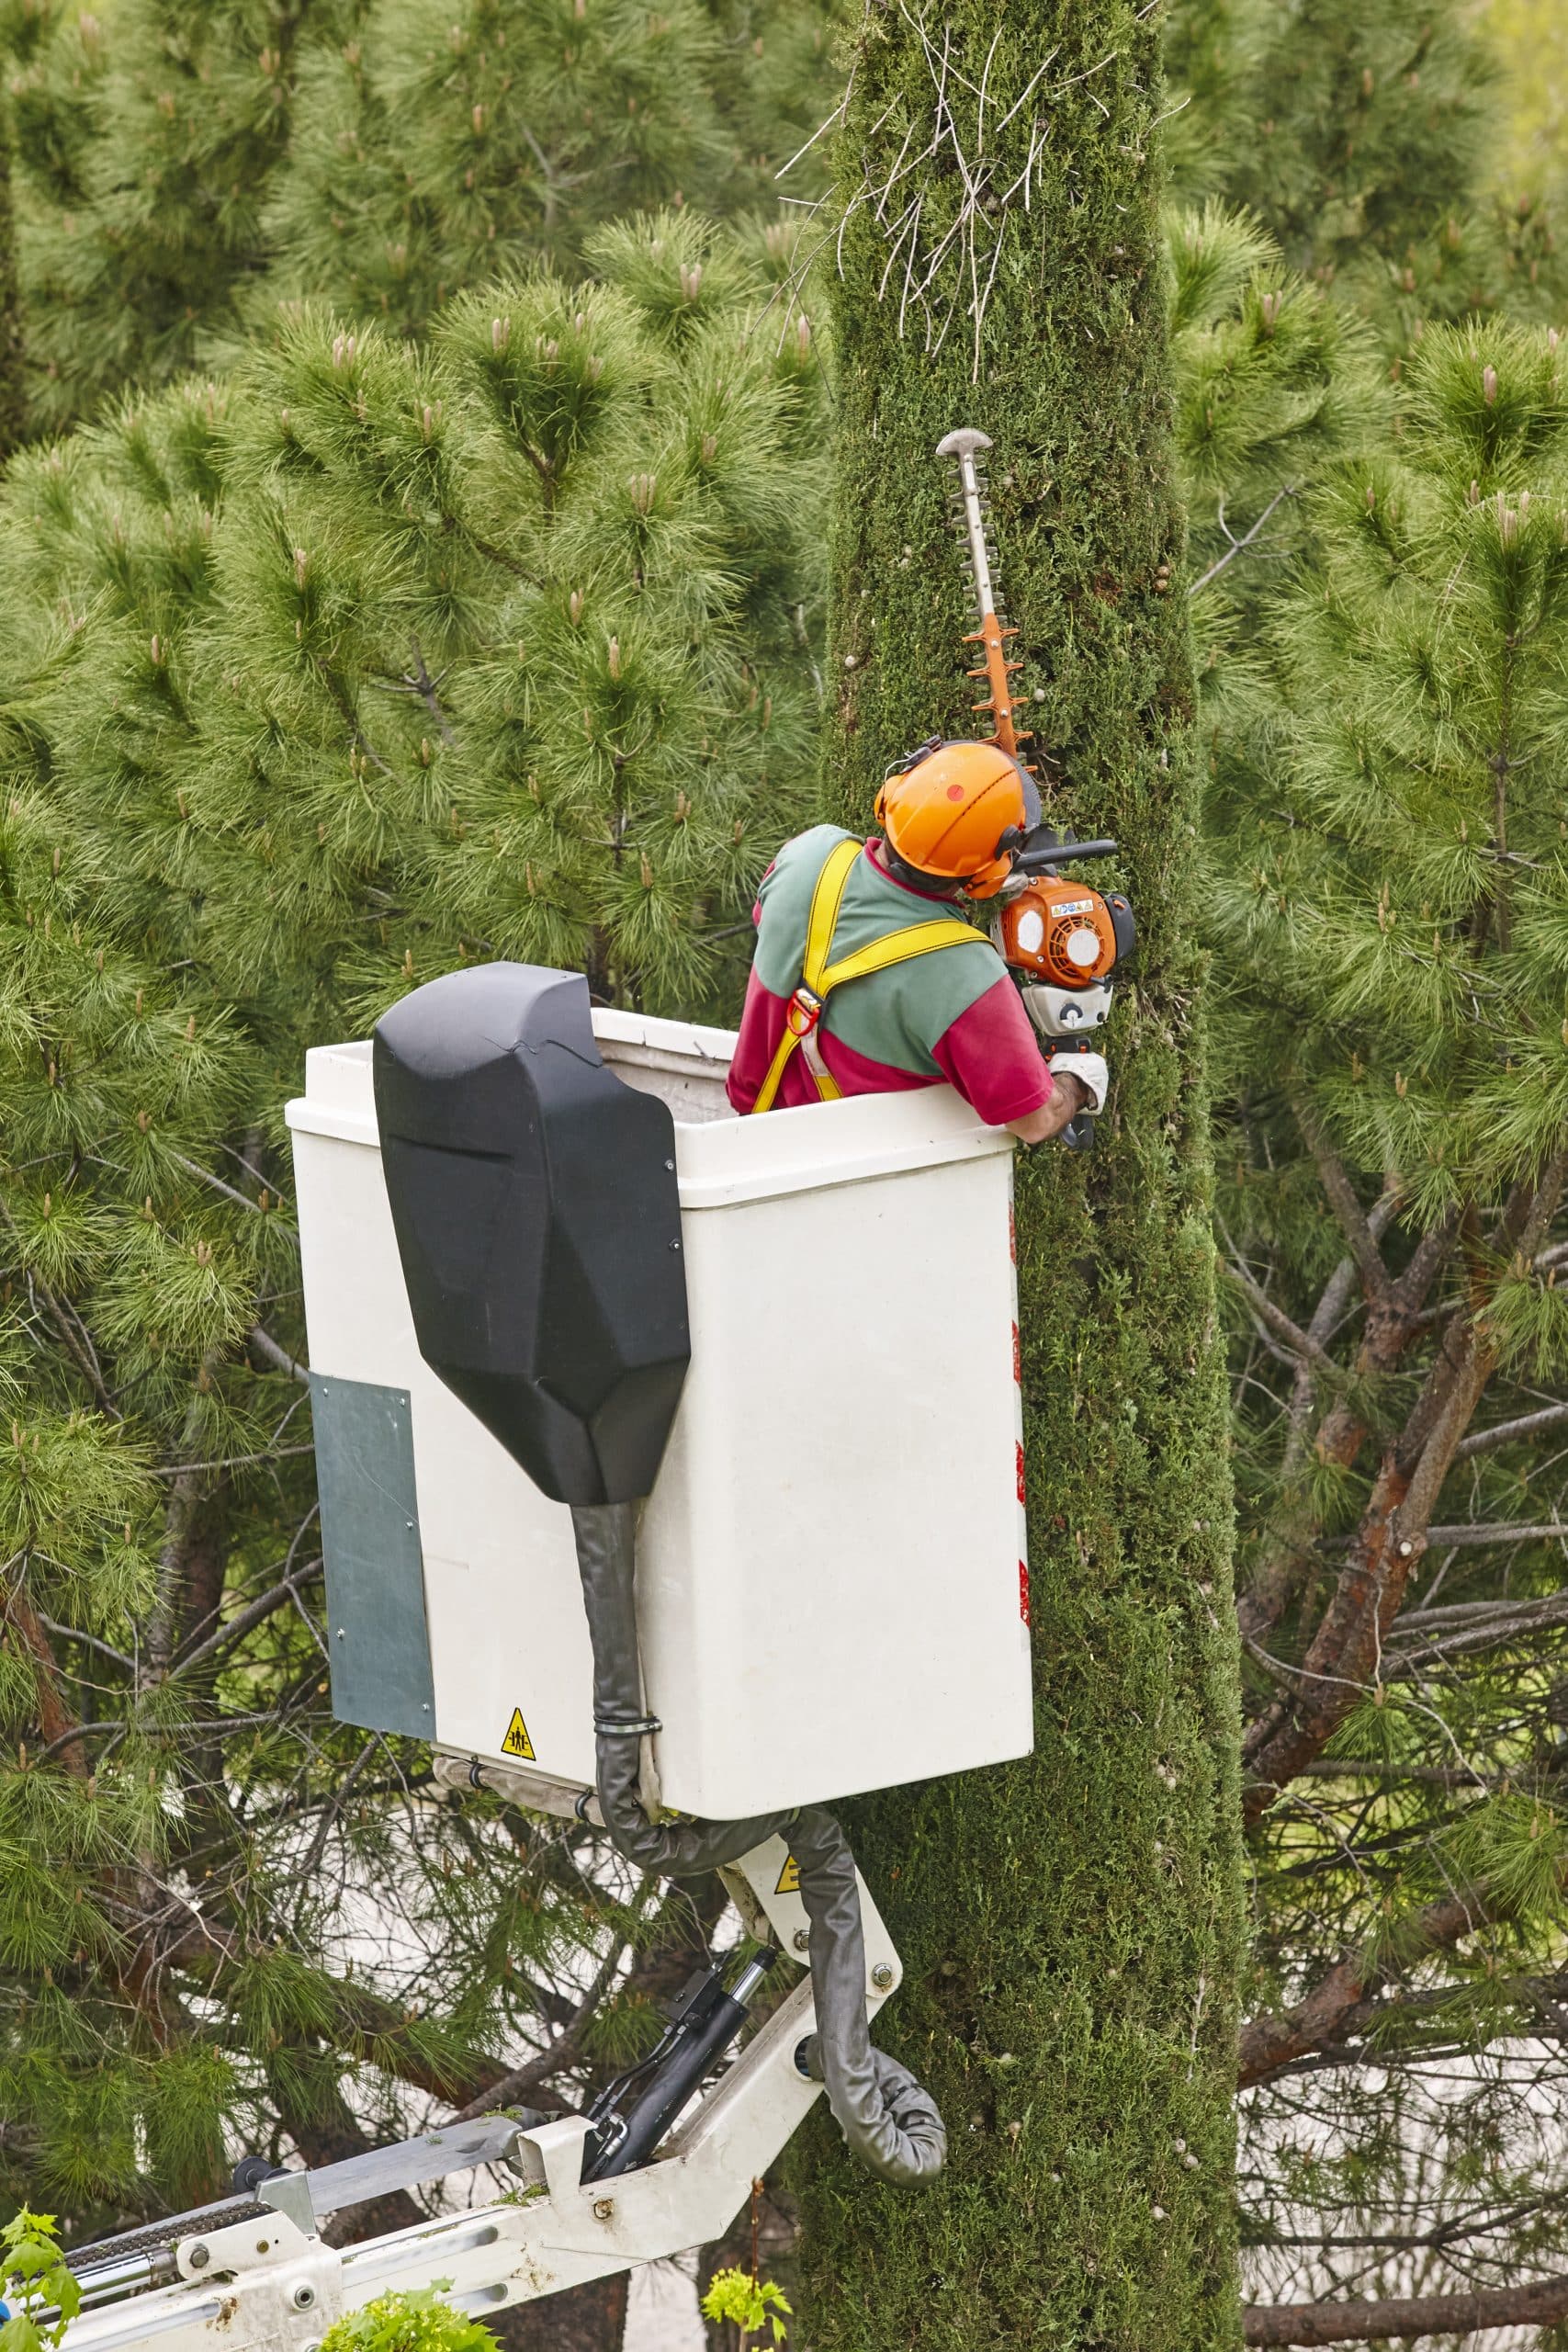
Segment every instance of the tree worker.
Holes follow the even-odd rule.
[[[874,810],[883,833],[866,840],[822,824],[784,843],[761,882],[754,917],[759,937],[728,1090],[734,1108],[744,1114],[837,1098],[950,1083],[985,1120],[1032,1145],[1058,1135],[1081,1110],[1100,1112],[1109,1085],[1104,1058],[1078,1051],[1044,1059],[1032,1023],[1001,957],[987,937],[947,908],[953,900],[995,898],[1042,811],[1030,775],[995,742],[931,741],[889,772]]]

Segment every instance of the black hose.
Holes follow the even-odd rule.
[[[647,1730],[635,1607],[636,1504],[574,1506],[574,1531],[593,1657],[597,1787],[604,1824],[618,1850],[641,1868],[676,1877],[697,1875],[737,1860],[774,1834],[787,1834],[811,1930],[810,1955],[818,2030],[807,2046],[807,2060],[853,2152],[881,2178],[912,2186],[935,2177],[945,2158],[945,2130],[934,2103],[908,2071],[871,2044],[866,2018],[864,1947],[854,1860],[836,1818],[818,1806],[730,1823],[650,1823],[638,1794],[640,1746]]]

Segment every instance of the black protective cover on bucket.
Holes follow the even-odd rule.
[[[503,962],[449,974],[415,990],[383,1017],[374,1035],[374,1082],[385,1180],[422,1356],[550,1498],[575,1505],[630,1501],[650,1491],[676,1407],[690,1352],[672,1117],[661,1100],[626,1086],[603,1063],[592,1031],[589,990],[582,976]]]

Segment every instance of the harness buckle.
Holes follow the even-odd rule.
[[[823,1001],[802,983],[792,995],[786,1012],[786,1026],[799,1039],[809,1037],[818,1023],[823,1008]]]

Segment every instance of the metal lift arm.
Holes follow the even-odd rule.
[[[513,2304],[663,2258],[721,2236],[821,2091],[798,2067],[795,2053],[815,2027],[809,1978],[800,1981],[653,2160],[604,2181],[583,2181],[584,2146],[594,2126],[581,2115],[539,2124],[499,2115],[439,2131],[320,2169],[275,2175],[258,2183],[248,2216],[226,2218],[243,2199],[180,2218],[171,2230],[139,2233],[148,2250],[127,2252],[87,2288],[94,2301],[69,2327],[65,2352],[110,2352],[156,2343],[163,2352],[310,2352],[335,2318],[388,2292],[436,2288],[457,2307],[482,2320]],[[386,2193],[502,2163],[520,2175],[519,2187],[494,2201],[336,2250],[318,2234],[328,2216]],[[798,1895],[782,1891],[790,1878],[786,1840],[773,1837],[725,1873],[747,1922],[798,1961],[804,1954],[807,1921]],[[869,2015],[897,1988],[899,1963],[886,1928],[863,1882]],[[439,1758],[454,1781],[460,1759]]]

